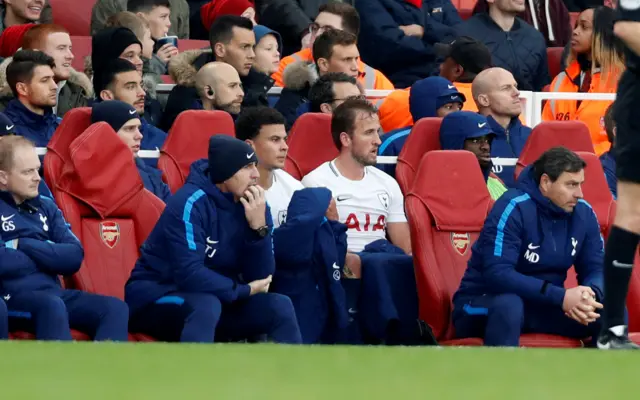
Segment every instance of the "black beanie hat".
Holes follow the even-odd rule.
[[[138,44],[142,47],[141,43],[132,31],[126,28],[119,27],[117,28],[107,28],[95,33],[92,38],[92,52],[91,57],[92,67],[94,71],[98,71],[103,67],[109,64],[109,62],[120,57],[123,51],[129,46],[133,44]]]
[[[245,142],[230,136],[224,135],[215,135],[210,138],[209,143],[208,155],[209,175],[211,180],[214,184],[221,183],[232,177],[238,171],[250,163],[257,163],[257,158],[253,149],[250,145]]]
[[[109,100],[107,101],[95,102],[92,108],[91,121],[92,123],[101,122],[107,122],[113,129],[116,133],[126,123],[132,119],[139,118],[137,111],[134,107],[124,102],[116,100]]]
[[[14,123],[6,116],[6,114],[0,112],[0,136],[10,135],[12,134],[16,134],[15,127]]]

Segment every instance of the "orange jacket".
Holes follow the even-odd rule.
[[[552,100],[547,101],[541,117],[544,121],[559,120],[576,120],[584,122],[588,126],[596,154],[600,155],[609,150],[610,146],[604,126],[604,114],[612,101],[605,101],[585,100],[580,102],[579,106],[576,100]],[[562,72],[554,78],[550,88],[551,92],[578,92],[581,72],[578,62],[574,61]],[[612,74],[606,83],[602,81],[600,72],[595,72],[592,76],[591,84],[588,93],[615,93],[617,89],[617,83],[619,75]]]
[[[462,109],[464,111],[478,112],[477,106],[473,98],[471,89],[472,85],[471,83],[454,82],[454,84],[460,93],[464,94],[465,98],[465,102]]]
[[[410,88],[393,90],[389,95],[376,101],[375,104],[378,109],[378,114],[383,132],[387,133],[393,130],[404,128],[411,126],[415,123],[410,112],[409,104]]]
[[[394,90],[393,84],[380,71],[376,70],[360,61],[359,62],[359,70],[365,74],[357,79],[363,84],[365,89],[386,90]],[[289,56],[283,58],[280,62],[279,69],[271,76],[275,81],[276,86],[284,87],[283,78],[283,73],[286,67],[290,64],[298,61],[313,62],[312,50],[310,47],[299,51]]]

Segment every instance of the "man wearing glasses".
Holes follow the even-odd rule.
[[[358,86],[355,78],[344,73],[339,72],[335,73],[329,73],[321,77],[314,83],[309,92],[310,112],[319,113],[332,114],[336,107],[350,99],[356,99],[365,100],[365,97]]]

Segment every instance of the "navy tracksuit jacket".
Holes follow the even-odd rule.
[[[294,192],[287,211],[287,222],[274,231],[274,248],[277,267],[271,288],[273,292],[284,294],[292,300],[302,335],[303,343],[310,344],[323,343],[328,344],[345,342],[348,316],[344,290],[341,284],[341,274],[347,250],[347,226],[339,222],[326,220],[325,214],[331,200],[331,192],[325,188],[307,188]]]
[[[151,192],[166,203],[171,195],[168,185],[162,181],[162,175],[161,171],[149,165],[142,159],[135,157],[135,163],[141,178],[143,182],[144,188]]]
[[[43,116],[34,113],[25,107],[19,100],[14,98],[8,103],[4,112],[7,116],[15,125],[15,130],[18,135],[25,137],[34,142],[37,147],[46,147],[61,121],[61,120],[49,107]]]
[[[141,124],[140,131],[143,136],[140,147],[143,150],[161,150],[167,137],[167,133],[151,124],[143,117],[141,117]],[[143,162],[152,167],[157,168],[158,158],[146,158]]]
[[[519,158],[523,148],[531,132],[531,128],[523,125],[517,117],[512,119],[506,130],[496,122],[492,116],[487,117],[488,122],[496,136],[493,140],[491,146],[491,157],[496,158]],[[508,188],[512,188],[516,186],[514,171],[515,166],[501,166],[493,165],[492,172],[499,177]]]
[[[207,160],[199,160],[192,165],[190,174],[185,185],[170,198],[164,211],[153,230],[141,248],[141,254],[125,287],[125,298],[131,309],[132,319],[141,318],[155,305],[165,305],[171,303],[189,308],[189,315],[200,312],[202,305],[213,303],[216,310],[215,315],[206,315],[211,324],[183,322],[185,326],[181,336],[181,341],[211,342],[222,312],[221,307],[231,310],[241,306],[234,303],[258,301],[260,296],[250,296],[250,287],[247,283],[272,275],[276,271],[271,233],[263,238],[258,237],[250,228],[246,220],[244,208],[240,202],[235,202],[231,194],[221,192],[210,180],[206,172],[208,165]],[[276,300],[274,307],[290,307],[296,332],[279,332],[276,341],[299,342],[300,335],[291,301]],[[265,214],[269,227],[273,226],[268,206]],[[154,321],[144,321],[144,326],[148,326]],[[267,294],[272,297],[281,295]],[[266,299],[265,304],[273,301]]]
[[[67,224],[58,208],[52,199],[41,196],[16,204],[10,193],[2,191],[0,197],[0,292],[7,304],[10,316],[30,320],[35,326],[37,339],[71,340],[69,327],[80,329],[98,340],[127,340],[127,330],[128,312],[125,304],[118,299],[100,296],[73,290],[62,290],[58,275],[69,276],[79,271],[84,255],[82,246]],[[17,248],[14,239],[18,239]]]
[[[520,332],[545,333],[583,338],[598,333],[597,322],[585,327],[565,316],[562,307],[565,292],[564,285],[568,271],[573,264],[577,273],[579,284],[593,289],[599,302],[603,300],[603,242],[595,213],[586,201],[580,200],[571,213],[564,211],[541,194],[532,174],[532,168],[528,167],[521,173],[517,189],[511,189],[498,199],[486,220],[480,235],[472,249],[472,255],[459,288],[454,297],[454,325],[459,338],[485,334],[485,344],[496,345],[517,345]]]

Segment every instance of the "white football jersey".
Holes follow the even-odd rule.
[[[269,189],[265,191],[265,196],[271,212],[274,228],[277,228],[286,221],[287,211],[290,202],[294,192],[305,187],[302,184],[302,183],[283,170],[279,169],[273,171],[273,180],[272,185]]]
[[[336,201],[340,221],[348,226],[348,250],[352,252],[361,252],[365,246],[374,241],[386,237],[386,223],[407,222],[404,210],[404,202],[403,195],[396,181],[391,177],[377,168],[369,166],[365,168],[364,178],[358,181],[350,180],[341,175],[336,166],[334,160],[323,164],[303,178],[302,183],[305,187],[326,187],[331,190],[333,197]]]

